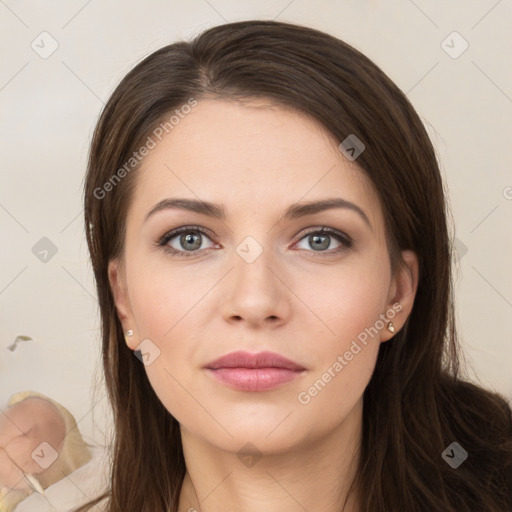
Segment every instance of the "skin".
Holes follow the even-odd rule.
[[[109,277],[122,327],[135,333],[125,340],[132,351],[146,338],[159,349],[160,355],[145,367],[152,386],[165,407],[180,422],[187,472],[182,489],[179,510],[269,512],[316,510],[338,512],[355,469],[362,428],[362,395],[373,372],[380,344],[395,336],[384,327],[366,344],[306,405],[297,401],[298,394],[308,390],[349,348],[360,333],[371,326],[397,302],[403,307],[392,319],[397,333],[412,309],[418,278],[418,261],[413,251],[402,252],[407,267],[395,276],[391,275],[381,205],[367,175],[337,149],[339,142],[319,124],[292,111],[262,103],[241,103],[203,99],[144,159],[139,172],[135,196],[128,210],[124,258],[109,263]],[[224,354],[240,349],[255,352],[266,350],[277,352],[307,368],[298,378],[268,392],[247,392],[232,389],[212,379],[202,366]],[[322,199],[339,196],[358,205],[368,215],[372,228],[352,209],[331,209],[293,220],[278,221],[290,204]],[[227,217],[224,221],[197,213],[174,209],[160,211],[144,222],[145,215],[157,202],[170,196],[206,200],[224,205]],[[198,250],[191,241],[180,244],[179,234],[166,244],[192,256],[172,256],[154,245],[168,231],[187,225],[210,229],[211,235],[195,234],[203,240]],[[351,250],[334,251],[344,246],[333,236],[319,250],[305,231],[325,226],[340,230],[356,240]],[[235,251],[247,236],[254,237],[264,252],[250,264]],[[262,456],[255,464],[243,463],[237,455],[248,442],[252,444],[241,453]],[[357,497],[351,498],[344,512],[358,512]]]
[[[57,452],[61,451],[66,431],[64,419],[52,403],[38,397],[30,397],[10,407],[5,411],[0,412],[0,487],[30,492],[32,489],[23,477],[23,472],[38,476],[43,475],[46,471],[30,454],[43,442],[49,443]]]

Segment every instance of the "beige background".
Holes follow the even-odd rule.
[[[99,317],[82,224],[81,190],[89,142],[99,111],[120,79],[145,55],[178,39],[191,37],[207,27],[230,21],[255,18],[275,19],[310,25],[344,39],[374,60],[408,96],[425,123],[435,145],[450,195],[460,260],[456,284],[459,330],[469,363],[475,368],[472,377],[512,398],[512,234],[511,230],[512,208],[512,63],[512,1],[506,0],[440,2],[427,0],[364,1],[288,0],[239,1],[229,0],[152,1],[148,2],[87,0],[43,1],[0,0],[0,110],[1,114],[0,223],[2,242],[0,260],[0,408],[4,408],[11,393],[34,388],[60,402],[74,414],[83,433],[100,441],[106,407],[103,389],[93,394],[95,372],[99,362]],[[31,250],[45,236],[57,247],[57,253],[43,264]],[[51,49],[52,39],[59,47],[45,59],[30,46]],[[19,342],[13,351],[8,349],[19,334],[33,339]],[[99,422],[93,430],[93,414]]]

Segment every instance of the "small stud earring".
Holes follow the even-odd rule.
[[[127,330],[126,332],[126,336],[129,337],[133,336],[134,332],[133,330]]]
[[[393,333],[395,332],[395,328],[392,322],[389,322],[387,326],[388,331],[392,332]]]

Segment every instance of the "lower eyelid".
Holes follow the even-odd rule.
[[[190,226],[185,226],[174,231],[170,231],[161,237],[157,244],[167,252],[179,256],[183,255],[186,257],[198,254],[213,247],[191,251],[187,251],[173,248],[168,246],[169,242],[184,233],[198,233],[210,240],[214,247],[219,245],[212,239],[210,234],[201,228]],[[323,251],[316,251],[308,249],[302,249],[318,255],[327,254],[325,255],[333,254],[342,250],[347,250],[351,248],[354,242],[352,238],[344,233],[332,230],[334,228],[319,227],[318,229],[312,230],[303,234],[294,245],[296,245],[310,235],[319,234],[325,235],[334,238],[340,243],[340,247]]]
[[[329,232],[323,232],[322,234],[334,239],[340,243],[338,247],[332,249],[328,249],[320,251],[315,251],[312,249],[301,249],[320,256],[323,255],[332,255],[340,252],[349,250],[353,246],[353,241],[348,237],[342,236],[335,233]],[[311,232],[303,236],[297,241],[295,245],[301,242],[311,235],[319,233],[320,232]]]
[[[163,248],[169,252],[190,255],[201,252],[206,249],[201,249],[193,251],[186,251],[178,249],[173,248],[168,245],[170,241],[177,238],[181,235],[187,233],[200,233],[203,237],[209,239],[213,245],[216,245],[211,236],[203,230],[195,228],[191,228],[187,229],[181,229],[177,232],[169,232],[164,235],[161,238],[158,243],[159,246],[163,246]]]

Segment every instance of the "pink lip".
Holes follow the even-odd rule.
[[[205,365],[205,368],[213,369],[226,368],[247,368],[251,369],[260,368],[278,368],[296,371],[301,371],[306,368],[276,353],[270,352],[251,353],[244,351],[237,351],[228,354]]]
[[[255,354],[238,350],[207,364],[205,368],[214,378],[235,389],[247,391],[262,391],[269,390],[294,379],[301,375],[306,368],[278,354],[270,352],[263,352]]]

